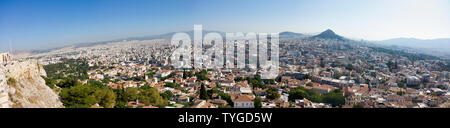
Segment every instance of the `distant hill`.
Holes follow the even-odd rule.
[[[159,39],[163,39],[170,40],[174,34],[179,33],[184,33],[188,34],[191,38],[193,41],[194,32],[192,29],[191,31],[177,32],[173,32],[157,35],[144,36],[136,37],[132,37],[119,39],[113,40],[96,42],[88,43],[81,43],[70,45],[68,46],[72,46],[77,48],[80,47],[88,47],[97,45],[106,44],[114,42],[117,42],[125,40],[148,40]],[[202,30],[203,36],[204,36],[209,33],[215,32],[220,34],[221,35],[225,38],[225,32],[217,31]],[[66,45],[65,47],[67,47]],[[44,51],[43,49],[42,51]]]
[[[425,40],[413,38],[395,38],[393,39],[379,41],[376,43],[387,45],[394,45],[411,47],[418,48],[448,48],[449,51],[450,49],[450,38],[444,38]]]
[[[299,38],[306,37],[306,35],[299,33],[297,33],[286,31],[284,32],[279,33],[279,37],[282,38]]]
[[[169,32],[171,33],[167,33],[159,35],[144,36],[140,37],[134,37],[123,39],[126,40],[144,40],[161,39],[171,39],[174,34],[178,33],[180,32]],[[225,32],[218,31],[214,31],[204,30],[202,32],[203,36],[204,36],[209,33],[214,33],[212,32],[219,33],[224,39],[225,37]],[[192,39],[193,39],[194,33],[194,32],[192,29],[191,31],[187,31],[181,32],[179,33],[184,33],[188,34],[191,38]]]
[[[425,40],[413,38],[396,38],[392,39],[380,41],[376,41],[375,43],[378,44],[392,46],[398,46],[407,47],[424,50],[437,52],[441,52],[450,53],[450,38],[445,38],[433,39]]]
[[[343,41],[349,40],[345,38],[336,34],[336,33],[329,29],[327,29],[327,30],[317,35],[313,36],[312,37],[312,38],[316,38],[329,39],[335,39]]]

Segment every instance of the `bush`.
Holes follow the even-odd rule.
[[[96,90],[93,86],[85,85],[76,85],[78,86],[73,86],[69,88],[64,88],[60,94],[63,105],[70,108],[88,108],[92,105],[96,103],[96,99],[94,95],[93,95]]]
[[[324,95],[322,95],[319,93],[315,92],[315,91],[310,89],[306,89],[302,87],[296,87],[289,92],[289,97],[288,97],[290,101],[294,101],[296,99],[301,99],[305,98],[313,102],[321,102],[330,104],[335,107],[343,105],[345,102],[345,98],[342,94],[340,89],[336,89]]]
[[[254,102],[255,108],[261,108],[262,106],[262,102],[261,98],[257,97],[254,99]]]

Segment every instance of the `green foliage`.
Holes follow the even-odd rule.
[[[263,79],[263,82],[267,84],[273,84],[271,85],[275,84],[276,84],[276,83],[274,79]]]
[[[314,85],[310,82],[309,82],[305,85],[311,87]]]
[[[255,88],[265,88],[265,86],[262,79],[261,80],[261,76],[258,74],[254,76],[254,78],[247,77],[247,80],[252,87]]]
[[[98,88],[93,94],[100,106],[102,106],[106,108],[113,108],[115,104],[116,100],[116,95],[111,89],[104,87],[102,88]]]
[[[139,89],[139,94],[138,96],[139,102],[145,103],[143,104],[148,105],[157,106],[161,108],[165,107],[168,103],[167,100],[166,100],[158,93],[157,89],[153,88],[149,88],[151,89]]]
[[[183,69],[183,79],[187,79],[187,73],[185,69]]]
[[[75,85],[77,86],[72,86],[68,88],[63,88],[62,92],[60,94],[62,102],[66,107],[73,108],[88,108],[96,103],[97,103],[102,106],[107,108],[111,108],[114,107],[116,100],[116,95],[111,89],[104,87],[102,88],[90,85]]]
[[[162,77],[161,76],[160,81],[165,81],[168,77]]]
[[[137,100],[138,98],[139,90],[138,88],[130,87],[128,88],[126,88],[123,95],[124,95],[125,98],[127,102],[133,100]]]
[[[245,80],[243,77],[236,77],[234,78],[235,82],[237,82]]]
[[[342,76],[342,73],[338,72],[336,72],[333,76],[333,78],[338,79]]]
[[[271,87],[267,90],[267,98],[270,99],[275,100],[273,99],[278,99],[280,96],[279,92],[278,94],[278,89]]]
[[[185,72],[187,73],[183,75],[186,75],[188,77],[193,77],[194,75],[193,71],[187,71],[189,72]]]
[[[145,77],[143,76],[134,76],[136,77],[131,77],[130,80],[137,81],[145,81]]]
[[[145,74],[149,77],[153,77],[155,73],[154,74],[153,70],[150,70]]]
[[[134,101],[139,100],[139,102],[144,104],[147,105],[162,107],[166,106],[168,104],[167,100],[163,98],[155,88],[150,88],[152,87],[146,88],[137,88],[129,87],[131,88],[122,89],[118,89],[114,90],[115,94],[117,95],[115,108],[127,108],[131,107],[126,104],[130,101]]]
[[[305,79],[311,79],[312,78],[310,74],[306,74],[305,77]]]
[[[302,88],[298,88],[297,86],[297,88],[290,90],[288,99],[291,101],[295,101],[293,100],[298,99],[308,98],[309,96],[309,95],[306,91],[306,89]]]
[[[301,99],[305,98],[311,101],[316,102],[321,102],[330,104],[333,106],[340,106],[344,104],[345,102],[345,98],[342,94],[340,89],[336,89],[324,95],[320,95],[320,93],[318,93],[311,89],[306,89],[302,87],[297,87],[289,91],[289,97],[288,97],[290,101],[294,101],[296,99]]]
[[[405,94],[405,92],[403,91],[399,91],[395,93],[398,93],[396,94],[401,96]]]
[[[161,96],[165,99],[170,99],[174,96],[172,92],[168,90],[161,94]]]
[[[222,105],[218,107],[221,108],[234,108],[232,106],[228,105],[224,106]]]
[[[181,85],[177,83],[173,83],[167,82],[167,84],[166,82],[164,86],[167,87],[174,88],[181,87]]]
[[[320,67],[323,67],[321,68],[325,67],[325,63],[323,58],[320,58]]]
[[[103,87],[104,86],[102,82],[96,80],[90,79],[88,81],[89,86],[90,85],[91,85],[99,87]]]
[[[56,81],[51,78],[45,77],[43,77],[45,81],[46,85],[52,89],[55,88],[56,82]]]
[[[125,94],[125,89],[123,88],[119,88],[121,89],[115,89],[114,91],[116,95],[116,103],[114,107],[117,108],[128,108],[127,104],[129,100],[128,99],[126,95]]]
[[[43,67],[47,74],[47,77],[54,79],[63,79],[67,77],[67,76],[71,76],[71,78],[82,80],[85,80],[89,78],[87,72],[88,71],[96,68],[94,67],[89,67],[89,66],[86,60],[82,59],[66,59],[68,60],[64,60],[60,63],[45,65]]]
[[[143,89],[148,89],[153,88],[147,83],[145,84],[139,88]]]
[[[198,80],[202,81],[203,80],[209,80],[209,78],[207,76],[207,71],[205,70],[201,70],[201,71],[195,74],[195,76],[196,76]]]
[[[355,104],[354,103],[353,108],[363,108],[365,107],[361,104]]]
[[[232,106],[233,106],[232,102],[233,104],[231,97],[228,93],[220,92],[218,92],[218,94],[221,98],[221,99],[225,100]]]
[[[349,63],[350,64],[347,64],[345,68],[348,70],[353,70],[353,65]]]
[[[77,79],[70,77],[66,77],[68,78],[65,78],[61,80],[56,84],[58,87],[65,88],[69,88],[74,86],[81,85],[81,84]]]
[[[112,81],[108,78],[106,78],[101,81],[103,84],[107,84]]]
[[[201,86],[200,93],[200,99],[204,99],[205,100],[209,98],[205,87],[203,83]]]
[[[326,94],[323,99],[323,102],[331,104],[334,107],[340,106],[344,104],[345,104],[345,98],[341,92],[341,90],[339,89],[335,89],[335,90],[331,92]]]
[[[279,76],[278,77],[277,76],[275,80],[278,82],[281,82],[281,78],[283,77]],[[308,73],[308,75],[309,75],[309,74]]]
[[[84,108],[88,108],[92,105],[96,103],[96,98],[94,95],[95,91],[96,91],[95,87],[87,85],[75,85],[77,86],[72,86],[69,88],[63,88],[62,92],[60,94],[62,102],[63,103],[65,107],[73,108],[73,107],[77,108],[79,107]]]
[[[255,108],[261,108],[262,106],[262,101],[260,97],[256,97],[254,100],[254,104]]]

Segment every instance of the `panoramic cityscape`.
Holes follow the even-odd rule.
[[[205,4],[199,1],[188,3],[198,9],[177,10],[186,2],[126,4],[116,1],[109,3],[100,0],[88,5],[75,5],[64,8],[57,7],[47,10],[35,7],[44,3],[8,1],[0,2],[0,7],[7,7],[0,10],[0,28],[6,28],[0,32],[0,108],[450,108],[450,27],[449,0],[412,1],[410,5],[400,1],[370,1],[367,5],[359,2],[345,1],[329,9],[320,5],[326,1],[314,2],[294,1],[290,3],[312,6],[329,14],[330,19],[318,16],[316,8],[313,14],[301,13],[300,18],[285,19],[297,13],[282,8],[295,6],[269,1],[265,4],[254,4],[255,11],[242,11],[239,5],[227,4],[221,2]],[[371,19],[355,21],[360,13],[352,9],[375,12],[381,8],[371,10],[371,4],[385,5],[387,10],[396,7],[424,12],[413,16],[397,10],[395,14],[380,12],[379,23],[386,25],[375,25]],[[24,27],[13,22],[23,19],[22,15],[37,10],[40,14],[33,14],[32,17],[44,16],[23,23]],[[131,16],[136,12],[148,7],[155,8],[146,18],[141,15]],[[73,2],[46,1],[49,6],[66,6]],[[408,15],[404,23],[388,22],[399,15]],[[197,60],[214,62],[217,66],[196,65]],[[243,32],[243,38],[228,38],[234,32]],[[118,7],[121,3],[125,5],[119,13],[106,6]],[[346,15],[341,19],[334,12],[355,15],[355,20]],[[188,11],[185,16],[173,14],[173,18],[162,16],[184,11]],[[177,40],[175,34],[185,34],[189,40]],[[260,8],[273,9],[282,11],[263,11],[263,14],[255,14]],[[85,12],[73,12],[80,6],[96,14]],[[108,17],[115,14],[124,15],[127,20]],[[230,6],[235,11],[228,12],[218,5]],[[200,24],[209,29],[197,31],[195,27]],[[214,34],[220,38],[209,40],[205,38]],[[269,70],[265,64],[268,59],[273,66]],[[250,5],[256,1],[245,1],[241,5]],[[71,15],[64,18],[53,17],[65,14]],[[176,66],[180,59],[186,66]],[[432,19],[414,22],[415,18],[421,19],[426,18]],[[34,7],[28,10],[16,11],[29,6]],[[105,28],[112,24],[120,26],[116,28]],[[210,12],[204,12],[216,6],[217,10]],[[226,18],[235,18],[243,21],[239,22]],[[288,16],[270,16],[283,13]],[[256,32],[253,42],[251,31]],[[173,7],[173,11],[168,11],[165,7]],[[262,22],[251,24],[255,19]],[[91,9],[97,6],[103,10]],[[356,7],[348,7],[351,2]],[[42,34],[33,29],[41,29]],[[267,77],[267,72],[275,75]],[[55,28],[42,28],[50,25]],[[202,18],[197,21],[190,18]],[[415,31],[408,27],[417,27]],[[185,18],[186,22],[177,21]],[[399,2],[405,6],[395,5]],[[60,10],[68,12],[53,12]],[[83,21],[78,18],[88,18]],[[175,51],[185,51],[180,54]],[[160,13],[154,11],[160,9]],[[61,23],[67,23],[67,27]],[[267,37],[263,33],[268,32]]]

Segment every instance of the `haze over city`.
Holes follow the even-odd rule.
[[[439,0],[355,1],[357,0],[283,1],[266,0],[180,1],[117,0],[12,1],[0,1],[0,108],[181,108],[293,108],[284,113],[293,114],[289,111],[308,111],[304,108],[450,108],[450,56],[449,1]],[[162,114],[177,117],[179,123],[199,122],[192,120],[193,115],[188,109],[184,115],[165,113]],[[198,115],[204,117],[203,123],[209,125],[214,116]],[[230,119],[239,118],[240,110],[229,113]],[[271,118],[273,111],[261,115]]]
[[[66,0],[62,1],[58,0],[26,0],[22,1],[12,0],[1,0],[0,5],[0,51],[8,51],[10,41],[14,50],[47,49],[77,43],[104,41],[123,38],[156,35],[165,33],[192,30],[193,24],[202,24],[206,30],[214,30],[228,32],[278,32],[289,31],[301,33],[319,33],[327,29],[331,29],[342,36],[357,40],[361,39],[368,40],[384,40],[401,37],[425,39],[450,38],[450,4],[448,0],[372,0],[368,1],[350,0],[337,1],[333,0],[289,0],[281,2],[274,0],[251,0],[241,1],[233,0],[208,2],[199,0],[189,1],[152,1],[130,0],[125,1],[111,0],[99,0],[95,1],[87,0]]]

